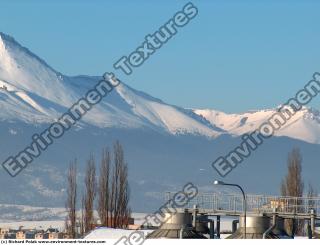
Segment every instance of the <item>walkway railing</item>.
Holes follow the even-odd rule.
[[[298,197],[300,198],[292,197],[275,196],[255,195],[246,195],[247,201],[247,212],[258,213],[272,213],[275,209],[279,214],[283,213],[285,214],[308,215],[313,210],[318,215],[320,215],[320,197],[315,197],[311,198],[307,197]],[[193,208],[195,204],[199,208],[207,210],[212,210],[212,212],[231,213],[238,214],[243,212],[244,209],[243,196],[236,194],[206,193],[199,193],[194,199],[187,204],[184,208]],[[165,197],[166,201],[171,200],[175,193],[171,192],[166,192]]]

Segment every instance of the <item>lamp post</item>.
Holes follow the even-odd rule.
[[[246,239],[246,218],[247,206],[246,197],[245,193],[243,189],[240,185],[235,184],[225,183],[226,182],[216,180],[215,182],[214,180],[214,185],[218,185],[231,186],[239,188],[243,196],[244,210],[244,239]]]

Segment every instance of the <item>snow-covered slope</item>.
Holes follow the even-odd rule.
[[[0,33],[0,121],[22,121],[32,125],[52,122],[64,112],[98,82],[99,77],[81,76],[70,77],[57,72],[41,59],[19,44],[10,36]],[[234,136],[238,136],[256,129],[272,115],[277,109],[255,111],[239,114],[228,114],[213,110],[190,110],[171,105],[131,88],[122,82],[106,99],[96,106],[84,118],[81,124],[104,128],[147,129],[162,133],[168,133],[172,135],[185,134],[198,135],[213,138],[223,134],[230,134]],[[305,108],[299,112],[280,130],[275,135],[280,136],[285,136],[313,143],[320,143],[320,113],[315,110]]]
[[[12,85],[19,89],[48,99],[56,103],[73,103],[74,95],[63,82],[63,77],[46,64],[43,60],[33,54],[27,49],[23,47],[19,44],[11,37],[0,32],[0,74],[1,80],[7,81]]]
[[[0,33],[0,103],[1,109],[0,114],[1,120],[20,120],[30,123],[41,123],[53,121],[55,119],[82,96],[98,81],[99,77],[80,76],[74,77],[65,76],[57,72],[49,66],[42,60],[20,45],[10,36]],[[221,130],[214,128],[209,124],[203,122],[202,118],[192,112],[165,103],[146,94],[135,90],[122,83],[109,97],[97,106],[83,119],[88,124],[100,127],[135,128],[147,128],[172,134],[191,134],[209,137],[214,137],[219,135]]]
[[[195,113],[203,117],[208,120],[211,124],[219,127],[231,134],[237,136],[241,135],[245,133],[251,132],[257,129],[277,112],[277,109],[273,109],[247,112],[240,114],[227,114],[219,111],[211,110],[194,110]],[[296,139],[302,140],[311,143],[320,144],[320,112],[314,109],[304,107],[299,111],[282,127],[276,132],[275,136],[285,136]]]

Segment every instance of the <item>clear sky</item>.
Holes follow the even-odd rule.
[[[308,82],[315,71],[320,71],[320,32],[319,17],[320,1],[271,0],[259,1],[224,1],[192,1],[198,8],[199,14],[173,38],[130,76],[119,73],[119,77],[126,83],[136,89],[141,90],[168,103],[185,107],[200,108],[209,108],[231,112],[240,112],[248,110],[274,107],[284,102]],[[99,75],[106,71],[112,71],[113,62],[133,51],[143,42],[146,35],[154,33],[159,27],[167,22],[187,1],[164,0],[158,1],[103,1],[93,0],[83,1],[79,0],[67,1],[60,0],[50,1],[34,0],[28,1],[0,0],[0,31],[11,35],[20,43],[45,60],[55,69],[67,75],[76,75],[80,74]],[[316,99],[312,106],[319,108],[320,99]]]

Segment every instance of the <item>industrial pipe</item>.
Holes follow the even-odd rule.
[[[267,229],[263,234],[263,239],[266,239],[267,235],[271,233],[270,232],[276,227],[276,220],[277,216],[275,213],[273,216],[273,222],[272,226]]]
[[[233,220],[232,223],[232,233],[235,233],[237,229],[237,224],[239,224],[239,220]]]

